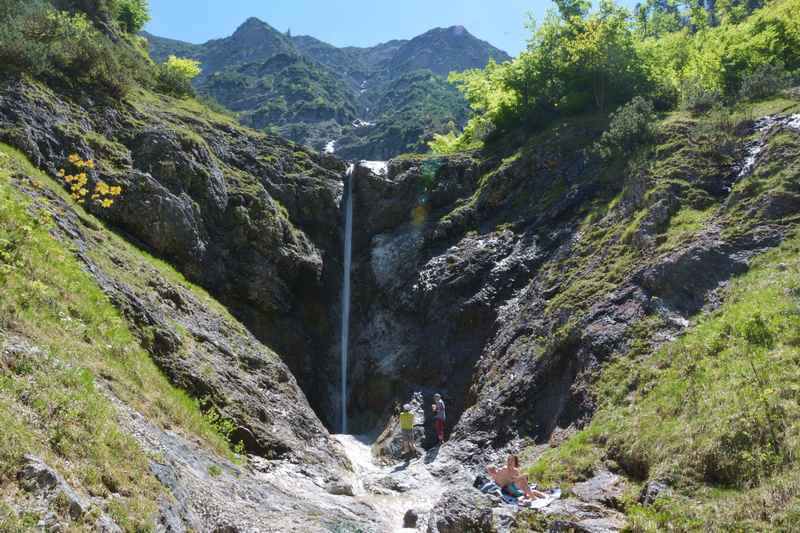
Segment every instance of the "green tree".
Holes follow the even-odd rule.
[[[184,58],[180,58],[172,55],[168,57],[167,61],[159,66],[158,75],[158,87],[161,91],[179,96],[191,95],[193,92],[191,81],[201,73],[200,62],[195,60]]]
[[[126,32],[134,34],[142,30],[145,24],[150,20],[148,0],[116,0],[114,6],[115,14],[115,18],[120,25]]]

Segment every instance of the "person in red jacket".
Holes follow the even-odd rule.
[[[434,417],[434,426],[439,443],[441,445],[444,441],[444,436],[446,416],[446,410],[445,405],[440,394],[436,393],[434,396],[434,402],[432,405],[432,409]]]

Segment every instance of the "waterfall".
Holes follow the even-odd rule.
[[[342,202],[345,215],[343,260],[342,310],[341,321],[341,386],[340,390],[341,412],[341,434],[347,434],[347,390],[348,356],[350,309],[352,242],[353,205],[353,185],[355,165],[351,164],[347,169]]]

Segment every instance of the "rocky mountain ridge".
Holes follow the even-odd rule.
[[[404,152],[423,151],[432,134],[463,125],[467,117],[468,106],[459,93],[445,82],[448,72],[483,67],[491,59],[501,62],[510,59],[508,55],[489,44],[474,37],[464,27],[437,28],[409,40],[396,40],[365,48],[352,47],[338,48],[309,36],[288,36],[255,18],[250,18],[229,37],[198,45],[143,34],[149,41],[151,54],[156,61],[163,61],[170,55],[186,56],[201,61],[203,71],[194,84],[200,93],[210,96],[226,107],[240,114],[243,123],[258,129],[272,126],[289,138],[321,150],[335,140],[333,147],[343,158],[384,160]]]

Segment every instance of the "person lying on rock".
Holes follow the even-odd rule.
[[[530,499],[547,497],[544,493],[535,490],[530,487],[528,483],[527,476],[523,475],[519,469],[519,460],[517,456],[512,454],[508,457],[506,465],[504,468],[497,469],[492,466],[487,467],[487,471],[489,475],[502,490],[504,494],[517,498],[523,495]]]
[[[399,416],[401,433],[402,451],[403,455],[414,453],[416,450],[414,439],[413,427],[414,425],[414,415],[411,404],[406,403],[404,406]]]

